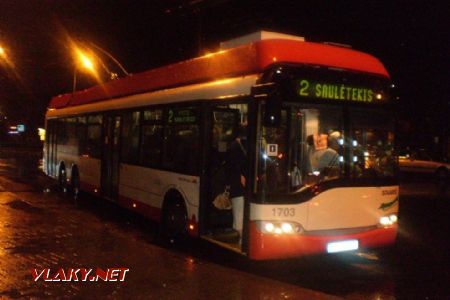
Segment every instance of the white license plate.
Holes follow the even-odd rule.
[[[342,240],[344,241],[339,241],[331,242],[327,244],[327,252],[330,253],[334,253],[347,251],[356,250],[359,248],[359,244],[358,240]]]

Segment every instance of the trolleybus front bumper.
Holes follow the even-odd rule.
[[[313,235],[297,234],[293,235],[273,234],[268,234],[260,232],[254,222],[250,222],[249,229],[249,257],[256,260],[275,259],[297,257],[308,255],[318,254],[330,252],[329,249],[330,243],[341,242],[347,242],[354,241],[353,245],[357,244],[357,249],[364,249],[381,247],[393,244],[396,238],[398,226],[395,224],[389,227],[375,228],[361,232],[349,234],[325,235]]]

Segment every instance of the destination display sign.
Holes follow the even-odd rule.
[[[341,100],[345,101],[364,102],[370,103],[375,101],[379,101],[383,100],[383,95],[371,88],[351,85],[341,84],[326,82],[314,81],[307,79],[300,79],[298,82],[298,95],[301,97]]]
[[[168,123],[196,123],[198,119],[198,110],[195,108],[185,108],[181,109],[172,109],[168,111]]]

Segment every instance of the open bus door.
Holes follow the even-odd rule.
[[[213,107],[211,111],[209,132],[210,140],[207,144],[210,145],[207,166],[207,199],[205,207],[205,231],[206,235],[204,237],[210,241],[240,252],[239,235],[233,228],[233,214],[231,209],[220,210],[216,208],[213,204],[215,197],[224,192],[227,185],[227,180],[225,172],[226,156],[228,148],[233,139],[233,131],[237,129],[241,123],[243,114],[242,110],[233,106],[248,106],[245,104],[239,104],[237,105],[220,105]]]
[[[103,143],[101,165],[101,192],[103,197],[112,200],[117,200],[118,194],[119,182],[120,148],[120,135],[122,123],[122,117],[118,114],[109,114],[105,116],[103,126]]]

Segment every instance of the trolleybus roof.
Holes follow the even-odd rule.
[[[285,63],[319,65],[364,72],[389,77],[387,71],[378,59],[368,54],[350,49],[317,43],[286,39],[269,39],[254,42],[234,48],[221,51],[196,58],[139,73],[91,87],[87,89],[57,96],[52,99],[49,105],[49,109],[55,109],[79,105],[151,91],[198,83],[238,76],[259,73],[271,65],[279,63]]]

